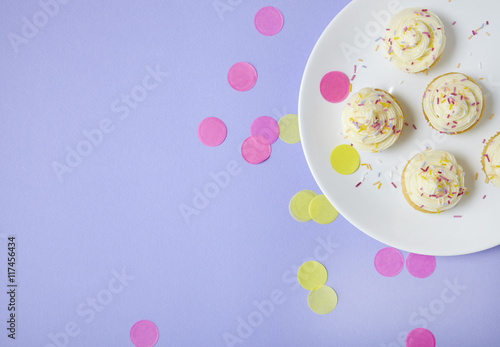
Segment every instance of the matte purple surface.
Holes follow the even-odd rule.
[[[383,277],[374,270],[374,256],[384,245],[366,236],[341,217],[329,225],[296,222],[288,213],[288,200],[302,188],[320,192],[307,167],[300,144],[289,145],[280,140],[273,144],[271,158],[260,165],[247,164],[239,151],[254,118],[265,115],[278,119],[286,113],[296,113],[301,76],[310,52],[325,27],[349,1],[271,1],[220,0],[192,1],[66,1],[43,0],[24,2],[4,1],[0,13],[0,197],[0,298],[0,346],[132,346],[129,335],[130,327],[139,320],[151,320],[159,328],[159,346],[403,346],[408,331],[421,327],[431,330],[439,346],[493,346],[500,340],[498,287],[500,283],[500,248],[462,257],[438,257],[435,272],[426,279],[413,278],[406,270],[392,278]],[[307,292],[298,285],[295,272],[304,261],[314,259],[324,264],[329,273],[327,284],[338,292],[339,304],[333,312],[323,316],[312,313],[307,306]],[[7,235],[17,236],[16,341],[7,338]],[[223,145],[211,149],[201,144],[196,134],[200,121],[209,116],[221,118],[229,129]],[[227,73],[232,64],[244,60],[255,66],[259,76],[256,84],[249,92],[237,92],[228,85]],[[284,15],[284,27],[277,35],[268,37],[258,33],[253,24],[255,13],[264,6],[276,6]],[[33,20],[44,27],[34,28]]]

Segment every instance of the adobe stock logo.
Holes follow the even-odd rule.
[[[242,345],[249,340],[256,330],[266,322],[270,320],[274,312],[278,311],[288,298],[286,290],[276,288],[264,299],[252,301],[252,310],[247,314],[237,315],[235,327],[232,331],[226,331],[221,335],[226,347],[232,347]],[[334,241],[330,234],[326,238],[320,237],[316,238],[317,243],[312,252],[312,257],[305,258],[301,263],[302,264],[308,261],[313,260],[321,262],[325,262],[335,251],[341,245]],[[300,264],[296,264],[291,266],[288,270],[284,271],[281,277],[284,285],[287,285],[287,289],[291,292],[296,291],[300,286],[297,279],[297,274]]]
[[[354,27],[354,36],[351,44],[344,42],[341,43],[340,47],[343,55],[348,63],[359,58],[359,54],[374,40],[381,36],[388,24],[393,15],[402,10],[402,6],[399,0],[392,0],[387,3],[387,8],[377,11],[371,11],[371,16],[373,17],[374,21],[368,21],[363,29],[358,26]]]
[[[212,179],[206,183],[202,189],[194,188],[193,191],[194,194],[192,199],[191,204],[181,203],[178,206],[180,212],[186,224],[190,224],[192,216],[199,215],[201,210],[203,210],[209,206],[211,200],[215,199],[220,194],[221,190],[226,188],[229,185],[231,178],[241,174],[241,168],[238,162],[232,160],[226,164],[225,169],[216,173],[209,171],[208,176]]]
[[[119,272],[113,269],[111,272],[112,276],[109,280],[106,287],[100,290],[93,296],[87,298],[85,302],[78,304],[76,308],[76,312],[77,316],[82,318],[87,325],[91,323],[95,320],[97,314],[110,305],[117,295],[123,292],[128,286],[130,281],[134,280],[135,276],[128,274],[124,268]],[[66,323],[61,331],[54,333],[50,332],[47,336],[50,341],[50,343],[44,345],[44,347],[64,347],[69,345],[71,338],[75,338],[82,333],[82,324],[74,320],[71,320]]]
[[[38,35],[39,31],[49,23],[50,19],[55,17],[60,12],[60,5],[67,5],[71,0],[41,0],[37,3],[41,10],[36,12],[30,18],[22,17],[22,26],[19,34],[11,32],[6,35],[16,55],[19,51],[19,46],[22,44],[26,45],[32,39]]]
[[[408,322],[411,327],[410,331],[415,328],[428,328],[429,322],[433,322],[437,320],[437,318],[445,312],[447,307],[451,305],[467,290],[467,286],[459,283],[457,277],[452,281],[446,278],[443,282],[443,286],[437,297],[436,297],[427,304],[421,306],[408,317]],[[407,331],[400,331],[396,340],[389,343],[381,343],[379,347],[402,347],[406,346],[405,340],[409,332]]]
[[[231,12],[244,1],[242,0],[216,0],[214,1],[213,2],[213,6],[217,14],[221,20],[222,22],[224,19],[224,13],[227,12]]]
[[[58,161],[53,161],[51,166],[59,182],[63,183],[63,176],[68,173],[72,172],[81,165],[85,157],[89,156],[93,153],[94,149],[101,145],[107,135],[115,131],[117,122],[111,118],[108,117],[101,119],[97,127],[89,130],[83,129],[81,133],[84,139],[80,140],[76,145],[72,146],[69,145],[65,147],[66,152],[65,159],[62,163]],[[130,115],[132,110],[137,109],[140,104],[146,100],[147,96],[159,86],[170,73],[161,70],[158,64],[154,69],[150,66],[146,66],[147,74],[143,77],[142,82],[134,86],[128,94],[121,95],[121,98],[113,101],[110,107],[112,112],[118,114],[118,121],[125,121]]]

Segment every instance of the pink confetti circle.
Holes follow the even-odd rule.
[[[253,121],[250,127],[250,135],[259,135],[265,138],[269,143],[269,144],[273,144],[278,139],[279,135],[279,127],[278,122],[274,119],[267,116],[263,116],[258,118]]]
[[[436,343],[434,335],[429,330],[422,328],[416,328],[408,333],[406,340],[406,347],[435,347]]]
[[[214,147],[220,145],[225,139],[227,134],[227,130],[226,126],[223,121],[218,118],[214,117],[208,117],[203,120],[199,125],[197,131],[198,137],[203,144],[210,147]]]
[[[263,136],[257,135],[252,135],[246,139],[243,143],[241,148],[241,152],[243,157],[248,163],[253,164],[258,164],[266,160],[270,157],[271,151],[271,146],[269,142]]]
[[[151,347],[155,346],[157,342],[159,337],[159,333],[157,328],[155,324],[148,320],[142,320],[137,322],[131,327],[130,334],[130,338],[133,344],[137,347]]]
[[[320,91],[323,98],[329,102],[333,103],[337,103],[341,102],[346,99],[349,94],[350,88],[350,82],[348,77],[344,73],[337,71],[333,71],[324,75],[320,83]]]
[[[257,72],[255,68],[250,64],[246,62],[238,62],[229,69],[227,78],[229,83],[232,88],[238,91],[247,91],[253,88],[257,80]]]
[[[433,256],[422,255],[410,253],[406,260],[406,265],[407,269],[412,276],[419,278],[425,278],[429,276],[434,272],[436,265],[436,258]]]
[[[384,276],[389,277],[395,276],[400,273],[404,266],[404,258],[401,252],[393,247],[387,247],[382,249],[375,255],[374,262],[375,268],[377,272]]]
[[[254,24],[258,32],[266,36],[271,36],[275,35],[280,32],[282,28],[284,23],[284,19],[282,13],[276,8],[271,6],[267,6],[260,9],[256,14],[254,18]]]

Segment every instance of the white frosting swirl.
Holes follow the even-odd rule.
[[[370,151],[377,152],[386,149],[395,143],[402,131],[404,124],[404,118],[402,109],[396,100],[388,93],[381,90],[370,88],[363,88],[357,93],[353,95],[348,99],[347,103],[342,112],[342,125],[344,133],[357,149],[365,151]]]
[[[431,67],[442,54],[444,50],[446,42],[445,30],[443,24],[437,15],[430,10],[419,8],[407,8],[394,15],[386,31],[383,45],[385,49],[386,57],[390,61],[401,70],[411,73],[415,73],[423,71]]]
[[[450,73],[438,77],[430,83],[423,97],[422,105],[424,114],[431,126],[442,133],[455,134],[463,132],[469,129],[477,123],[481,117],[483,112],[484,99],[482,90],[472,79],[465,75],[458,73]]]
[[[484,170],[488,178],[488,180],[498,187],[500,187],[500,132],[488,141],[488,142],[485,148],[482,160]]]
[[[404,191],[413,204],[419,209],[434,213],[439,213],[447,210],[455,206],[461,198],[466,189],[464,186],[464,173],[462,168],[457,162],[454,156],[447,152],[439,150],[428,150],[418,154],[409,161],[403,173],[403,180]]]

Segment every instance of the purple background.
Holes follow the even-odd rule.
[[[156,323],[161,336],[157,346],[224,346],[225,332],[242,339],[236,346],[399,346],[409,330],[424,326],[433,332],[439,346],[492,346],[500,339],[498,287],[500,283],[499,248],[467,256],[438,258],[436,271],[427,279],[413,278],[406,269],[394,278],[385,278],[374,271],[373,258],[384,245],[363,234],[341,217],[329,225],[296,222],[288,213],[288,200],[301,189],[319,190],[308,169],[300,144],[288,145],[279,139],[272,147],[271,159],[255,167],[244,162],[239,150],[253,120],[262,115],[278,119],[286,113],[296,113],[300,82],[309,54],[323,30],[348,1],[271,1],[219,0],[232,8],[218,15],[213,1],[68,1],[48,10],[55,16],[15,50],[9,39],[10,32],[21,36],[25,17],[32,21],[46,1],[4,1],[0,13],[0,169],[0,321],[7,326],[7,234],[17,238],[17,341],[8,340],[5,328],[0,329],[0,346],[53,346],[50,336],[58,338],[61,346],[130,346],[129,329],[138,320],[147,319]],[[305,261],[318,256],[329,272],[327,283],[337,291],[340,303],[332,313],[321,317],[307,308],[307,291],[296,284],[295,271]],[[107,118],[111,128],[73,170],[58,179],[51,165],[56,161],[64,165],[69,147],[73,149],[85,138],[83,132],[95,129]],[[182,204],[193,206],[194,193],[215,181],[209,174],[224,171],[229,164],[238,167],[226,186],[187,222],[180,211]],[[142,83],[150,67],[168,73],[123,120],[122,113],[113,111],[113,104]],[[258,82],[252,90],[242,93],[232,90],[226,80],[227,70],[236,62],[249,61],[258,71]],[[284,14],[285,26],[277,36],[265,37],[254,30],[253,17],[261,7],[275,5]],[[227,140],[217,148],[204,147],[195,134],[201,120],[210,116],[220,117],[228,127]],[[263,302],[280,292],[280,301],[254,330],[238,337],[239,321],[258,316],[254,301]],[[125,272],[130,278],[117,282],[115,273]],[[460,289],[445,289],[457,281]],[[329,254],[321,245],[330,242]],[[74,336],[66,337],[65,326]],[[88,302],[97,299],[95,308]]]

